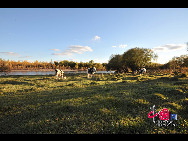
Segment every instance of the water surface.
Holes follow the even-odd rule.
[[[0,76],[3,76],[6,75],[4,76],[9,75],[55,75],[55,71],[13,71],[11,72],[0,72]],[[64,70],[65,74],[74,73],[86,73],[86,71],[65,71]],[[95,73],[111,73],[109,72],[113,73],[116,71],[98,71]]]

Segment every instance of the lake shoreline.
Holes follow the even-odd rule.
[[[0,72],[0,76],[4,76],[19,75],[55,75],[55,70],[51,69],[45,69],[47,70],[42,69],[44,70],[36,70],[38,71],[34,70],[15,70],[8,72]],[[80,70],[76,71],[78,70],[62,70],[66,73],[64,74],[75,74],[79,73],[84,74],[82,73],[87,73],[87,71]],[[116,71],[98,71],[95,73],[113,73]]]
[[[12,70],[9,72],[31,72],[32,71],[32,72],[45,71],[45,72],[49,71],[52,72],[50,71],[55,71],[55,69],[34,69],[36,70]],[[79,70],[75,70],[65,69],[67,70],[62,70],[65,71],[77,71]]]

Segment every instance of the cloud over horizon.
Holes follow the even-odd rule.
[[[2,54],[10,56],[18,56],[20,54],[13,52],[0,52],[0,54]]]
[[[21,57],[17,57],[20,58],[31,58],[33,56],[19,56]]]
[[[129,45],[123,44],[118,45],[120,46],[111,46],[114,48],[118,47],[121,48],[125,48]]]
[[[165,44],[167,45],[158,46],[153,48],[152,50],[158,52],[174,51],[178,50],[185,49],[187,45],[185,44]]]
[[[49,49],[55,51],[61,51],[58,49]]]
[[[70,56],[74,54],[75,53],[79,54],[83,54],[84,52],[88,52],[88,51],[92,52],[93,50],[92,51],[91,47],[87,46],[74,45],[70,45],[72,46],[69,46],[69,48],[60,53],[52,53],[52,55],[68,56]]]
[[[100,40],[102,38],[96,35],[93,39],[94,40]]]

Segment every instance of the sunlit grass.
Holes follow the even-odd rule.
[[[161,134],[166,133],[187,133],[188,122],[188,115],[187,111],[188,101],[188,78],[183,78],[173,79],[173,76],[169,75],[142,75],[120,74],[116,75],[102,74],[96,74],[94,78],[88,79],[85,74],[68,74],[66,80],[57,80],[52,76],[0,76],[0,133],[60,133],[58,134],[67,133],[102,133],[110,133],[114,134],[119,133],[157,133]],[[171,113],[178,114],[177,127],[159,127],[153,124],[152,120],[147,117],[150,109],[154,104],[159,111],[163,108],[168,108]]]

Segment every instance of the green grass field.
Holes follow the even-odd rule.
[[[86,74],[68,74],[66,80],[58,80],[54,79],[54,76],[0,76],[0,134],[7,134],[17,133],[22,134],[68,134],[119,134],[138,134],[142,133],[151,134],[171,134],[178,133],[183,134],[188,133],[188,77],[176,77],[168,75],[149,75],[139,76],[128,74],[130,75],[122,75],[96,74],[96,77],[92,79],[87,79]],[[169,125],[160,127],[154,124],[151,118],[148,118],[148,115],[151,110],[150,109],[154,104],[158,112],[159,111],[167,107],[170,114],[177,114],[176,126]]]

